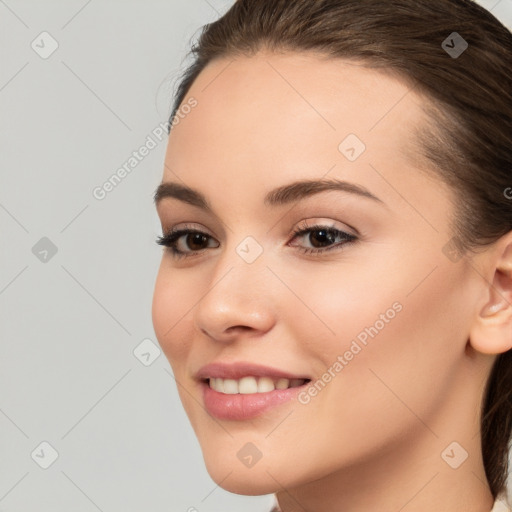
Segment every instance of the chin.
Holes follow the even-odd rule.
[[[268,475],[260,481],[258,478],[251,477],[247,476],[237,475],[233,473],[222,481],[222,478],[218,481],[210,475],[215,482],[226,491],[236,494],[248,496],[259,496],[272,494],[278,491],[281,487]]]
[[[281,487],[271,475],[275,476],[279,481],[279,477],[271,467],[268,474],[266,471],[267,467],[260,461],[253,468],[248,468],[239,463],[240,467],[233,467],[233,464],[226,461],[219,462],[219,458],[213,460],[205,459],[206,468],[208,473],[214,482],[226,491],[236,494],[250,496],[256,496],[272,494],[278,491]]]

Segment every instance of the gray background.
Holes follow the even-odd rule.
[[[199,446],[180,403],[169,364],[158,348],[151,321],[151,300],[162,249],[153,242],[161,232],[151,197],[162,176],[166,140],[158,141],[153,131],[168,118],[175,81],[184,64],[191,37],[197,37],[201,26],[218,18],[233,0],[71,1],[0,0],[0,235],[0,511],[18,512],[169,511],[268,511],[273,497],[245,497],[227,493],[212,481],[205,470]],[[106,182],[150,136],[158,144],[102,201],[95,198],[92,190]],[[479,2],[511,28],[512,24],[512,0]],[[40,443],[48,442],[59,455],[52,465],[52,449]],[[54,53],[48,56],[52,44],[59,44]]]

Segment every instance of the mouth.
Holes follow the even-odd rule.
[[[274,378],[266,376],[259,377],[255,376],[246,376],[239,379],[235,379],[216,377],[211,377],[200,380],[215,391],[225,394],[255,394],[268,393],[277,390],[285,390],[291,388],[296,388],[304,386],[311,382],[311,379],[297,378],[287,379],[289,378]]]
[[[262,365],[247,361],[217,361],[208,364],[197,371],[194,376],[202,388],[202,397],[204,406],[209,414],[219,419],[241,421],[252,419],[295,399],[312,380],[309,375],[294,373],[283,369]]]
[[[291,379],[283,378],[274,379],[267,376],[258,377],[254,376],[246,376],[239,379],[227,379],[216,377],[200,379],[203,403],[207,412],[216,419],[235,421],[247,421],[263,415],[287,403],[294,401],[300,393],[304,391],[312,379],[295,378]]]

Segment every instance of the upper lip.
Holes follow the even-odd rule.
[[[232,363],[214,362],[201,367],[195,376],[198,380],[203,380],[209,378],[215,378],[232,379],[237,380],[247,376],[262,377],[267,377],[275,379],[283,378],[290,379],[302,379],[311,380],[308,376],[293,374],[289,372],[279,369],[248,362],[240,362]]]

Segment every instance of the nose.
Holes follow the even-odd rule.
[[[240,259],[229,258],[229,262],[225,261],[226,265],[218,266],[208,285],[204,290],[202,298],[194,309],[194,322],[196,328],[213,340],[224,342],[228,342],[243,335],[260,335],[270,330],[275,323],[275,312],[278,310],[274,307],[273,292],[275,285],[272,281],[272,274],[263,262],[249,264]]]

